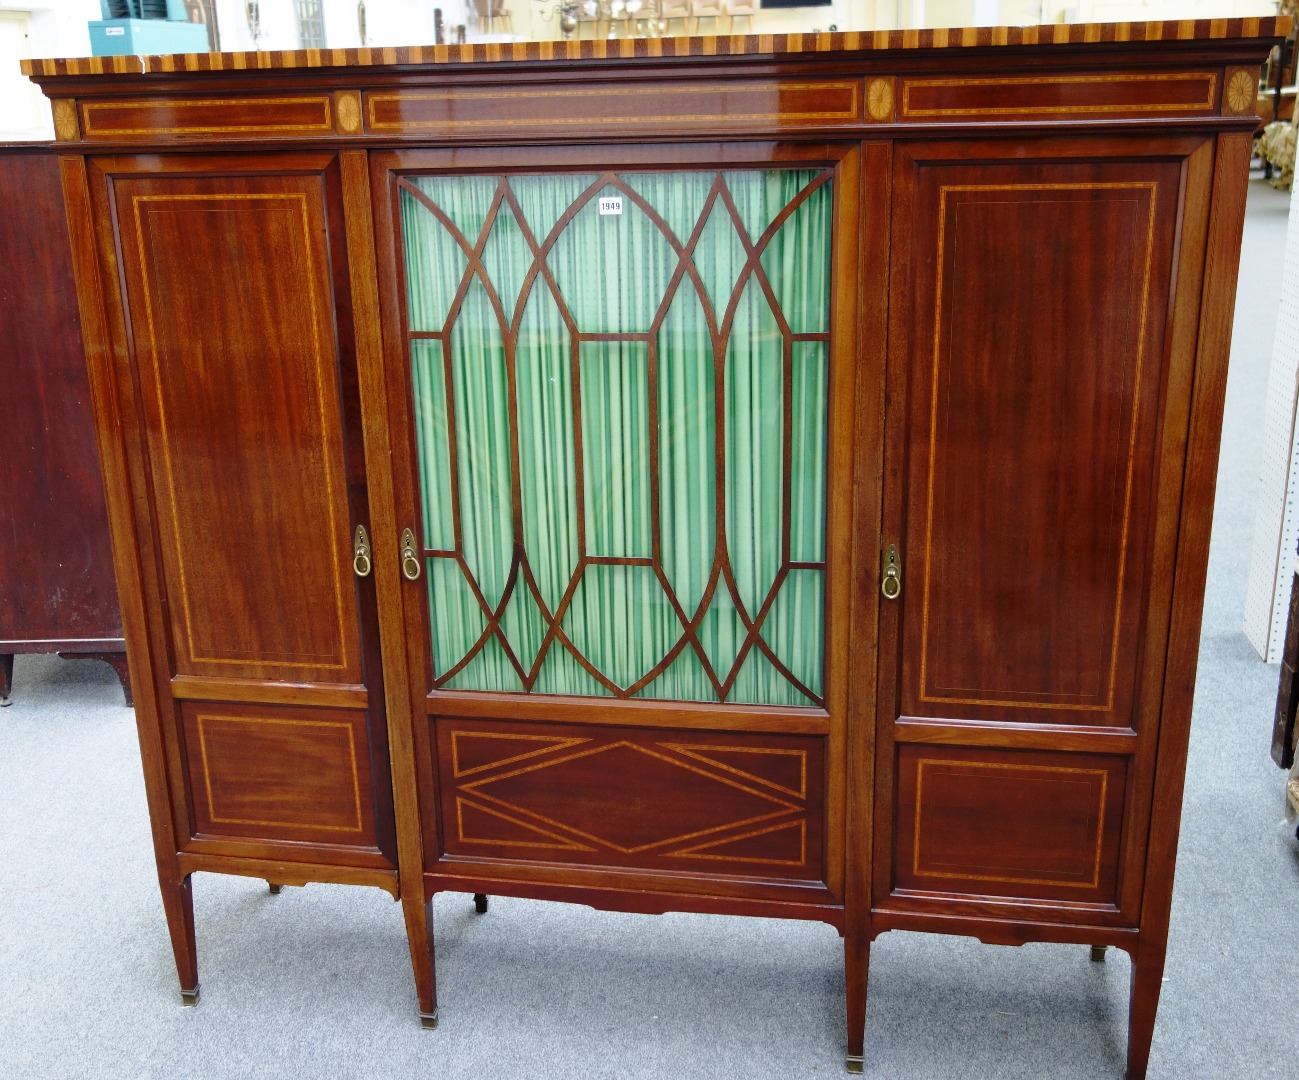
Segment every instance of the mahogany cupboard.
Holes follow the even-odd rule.
[[[1258,64],[1289,23],[1268,20],[37,61],[28,68],[52,98],[138,708],[162,890],[185,998],[199,994],[189,876],[197,870],[382,886],[403,902],[421,1015],[436,1020],[429,899],[440,889],[539,897],[642,912],[683,910],[826,920],[845,937],[848,1063],[861,1068],[869,942],[890,928],[1125,948],[1134,956],[1128,1076],[1144,1076],[1163,967]]]
[[[0,705],[9,704],[14,654],[58,652],[66,658],[102,658],[116,669],[129,706],[131,698],[90,404],[57,160],[47,143],[0,144],[0,205],[5,208],[4,228],[0,231],[0,388],[4,403],[0,418]]]

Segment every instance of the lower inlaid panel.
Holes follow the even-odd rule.
[[[733,876],[819,881],[823,880],[824,741],[818,737],[484,721],[438,718],[433,721],[438,751],[443,847],[445,854],[644,869],[655,868]]]
[[[1128,759],[1116,756],[1015,751],[954,750],[929,746],[902,746],[899,753],[893,886],[901,890],[986,896],[1073,900],[1082,903],[1115,903],[1121,828]]]
[[[181,705],[196,829],[199,835],[301,841],[372,848],[376,846],[373,793],[364,711],[294,708],[188,702]]]

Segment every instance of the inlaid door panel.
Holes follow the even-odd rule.
[[[894,855],[896,891],[973,897],[1024,897],[1082,903],[1116,904],[1121,830],[1129,759],[1119,756],[964,750],[927,746],[901,746],[898,759],[898,817]]]
[[[294,176],[119,179],[116,192],[121,248],[148,438],[177,674],[354,684],[362,682],[355,588],[349,556],[351,525],[341,406],[330,252],[326,244],[322,178]]]
[[[1136,688],[1151,536],[1149,527],[1180,175],[1178,163],[944,164],[915,169],[912,232],[914,333],[908,354],[909,380],[905,422],[904,510],[895,535],[902,557],[900,715],[1059,724],[1137,726]]]
[[[820,881],[824,876],[824,792],[825,740],[819,737],[746,734],[436,718],[435,725],[445,852],[450,855],[769,878]]]
[[[190,788],[194,795],[195,829],[199,837],[249,837],[365,847],[377,847],[372,773],[363,711],[336,709],[273,708],[226,703],[184,702],[180,707],[187,738]]]

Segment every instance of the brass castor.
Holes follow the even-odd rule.
[[[182,1007],[194,1007],[199,1003],[200,989],[197,984],[192,990],[188,990],[182,989],[180,992]]]
[[[852,1074],[859,1074],[863,1073],[864,1067],[864,1057],[848,1055],[845,1062],[847,1071]]]
[[[438,1014],[436,1010],[430,1013],[425,1013],[421,1012],[419,1015],[421,1024],[423,1028],[431,1030],[436,1029],[438,1024]]]
[[[1105,962],[1108,946],[1100,945],[1094,945],[1090,947],[1090,959],[1094,962]]]
[[[271,882],[267,882],[269,890],[271,895],[279,895],[283,889],[283,885]]]
[[[489,897],[485,894],[474,894],[474,900],[475,910],[477,914],[485,914],[488,910]]]

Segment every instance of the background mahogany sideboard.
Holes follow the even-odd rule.
[[[190,876],[197,871],[380,886],[402,901],[421,1016],[436,1023],[430,900],[441,889],[547,898],[640,912],[681,910],[825,920],[845,935],[848,1065],[862,1067],[869,942],[891,928],[1126,949],[1133,957],[1128,1075],[1144,1077],[1163,971],[1258,67],[1288,20],[558,43],[29,62],[52,101],[123,612],[141,699],[137,709],[160,881],[185,1001],[199,996]]]
[[[8,704],[15,653],[57,652],[69,659],[92,657],[109,661],[119,676],[129,706],[131,694],[94,433],[58,164],[49,144],[0,144],[0,204],[8,209],[0,236],[0,339],[5,343],[0,381],[5,403],[0,425],[0,625],[0,703]]]

